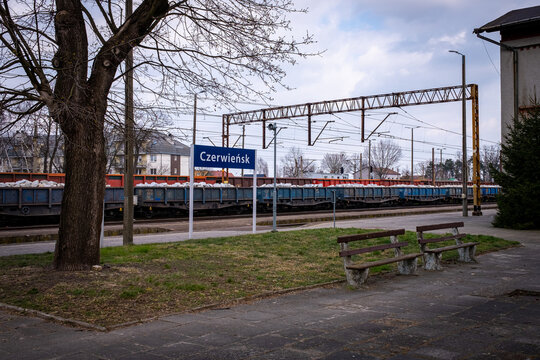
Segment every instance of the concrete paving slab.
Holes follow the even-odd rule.
[[[371,277],[367,285],[358,290],[352,290],[343,285],[307,290],[235,306],[222,310],[208,310],[197,313],[177,314],[104,333],[67,327],[40,319],[0,311],[0,358],[5,359],[299,359],[538,359],[540,352],[540,303],[538,275],[540,271],[540,233],[493,229],[486,218],[470,217],[465,220],[465,231],[471,233],[485,233],[523,242],[524,246],[480,256],[478,264],[448,264],[443,271],[433,272],[420,271],[418,276]],[[433,214],[414,219],[410,216],[390,219],[360,220],[346,223],[356,227],[384,228],[405,227],[411,229],[418,224],[463,220],[456,214]]]

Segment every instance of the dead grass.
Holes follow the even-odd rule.
[[[319,229],[189,241],[176,243],[143,245],[102,249],[103,271],[73,272],[60,272],[51,270],[52,254],[11,256],[2,258],[0,265],[0,302],[41,311],[66,318],[70,318],[106,327],[116,324],[139,320],[169,313],[181,312],[210,304],[234,302],[238,299],[275,291],[324,283],[344,279],[342,262],[338,255],[339,248],[336,240],[338,236],[366,231],[357,229]],[[466,241],[480,241],[479,253],[515,246],[516,243],[490,237],[472,237]],[[404,252],[419,252],[414,233],[408,232],[402,239],[408,240],[410,244]],[[369,260],[393,255],[380,252]],[[390,270],[392,266],[387,265],[371,272]],[[374,242],[363,242],[364,247]]]

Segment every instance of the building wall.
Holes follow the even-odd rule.
[[[146,163],[145,175],[146,174],[150,175],[154,173],[160,175],[174,175],[189,176],[189,157],[185,156],[165,154],[148,154],[143,156]]]
[[[519,106],[532,106],[535,98],[540,102],[540,45],[532,47],[526,47],[518,50],[518,98]],[[501,64],[501,133],[503,142],[508,130],[508,126],[512,124],[514,116],[514,99],[513,52],[505,49],[501,47],[501,54],[500,58]],[[540,44],[540,36],[536,36],[529,38],[509,41],[505,41],[504,44],[514,47],[521,47],[534,44]]]
[[[147,170],[146,174],[171,175],[171,155],[167,154],[146,154],[147,164]]]
[[[177,155],[171,155],[170,158],[171,159],[170,162],[171,162],[170,167],[171,171],[170,172],[171,175],[180,175],[181,169],[181,156]]]
[[[189,156],[181,156],[180,175],[182,175],[189,176],[189,172],[190,158]]]

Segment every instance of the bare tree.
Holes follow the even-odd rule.
[[[127,19],[123,18],[124,1],[109,0],[84,3],[80,0],[48,0],[29,2],[5,0],[0,3],[0,111],[10,113],[20,119],[45,107],[54,121],[59,124],[65,137],[65,167],[66,177],[58,239],[55,250],[54,268],[65,270],[87,269],[99,262],[99,239],[105,187],[104,180],[106,165],[104,127],[107,112],[123,106],[112,86],[122,81],[121,65],[130,51],[135,51],[138,93],[147,93],[157,105],[161,99],[182,102],[176,94],[204,90],[208,96],[224,103],[253,94],[265,95],[255,84],[263,84],[272,89],[273,84],[281,84],[285,74],[279,63],[293,63],[296,57],[306,55],[299,49],[312,41],[309,37],[297,41],[281,34],[290,27],[285,15],[295,10],[291,0],[176,0],[143,0]]]
[[[330,173],[337,174],[348,171],[350,166],[350,160],[349,156],[344,152],[340,153],[329,153],[325,154],[321,162],[321,168],[325,171],[329,171]]]
[[[376,176],[381,179],[385,179],[392,167],[393,167],[400,161],[402,153],[400,147],[395,143],[391,141],[386,141],[382,140],[377,142],[372,146],[371,153],[371,165]],[[364,156],[367,160],[369,154],[364,154]]]
[[[268,164],[263,158],[259,157],[258,156],[256,166],[258,174],[265,174],[265,176],[268,176],[269,173]]]
[[[490,146],[484,146],[481,152],[481,172],[483,181],[493,182],[494,180],[493,175],[490,170],[490,166],[492,166],[497,170],[500,166],[500,147],[496,145]]]
[[[350,158],[349,164],[350,164],[349,170],[352,171],[354,179],[355,178],[362,178],[362,170],[365,169],[366,165],[361,153],[354,153]]]
[[[304,177],[306,173],[314,172],[315,168],[314,161],[312,160],[305,159],[303,152],[300,148],[292,147],[287,154],[287,155],[281,158],[282,168],[282,172],[284,177]]]

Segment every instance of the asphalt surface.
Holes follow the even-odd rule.
[[[425,216],[427,211],[441,212],[442,218],[447,212],[461,213],[461,206],[449,206],[432,208],[426,207],[411,207],[404,209],[384,208],[359,211],[340,212],[336,215],[339,223],[348,226],[354,226],[355,220],[342,221],[340,219],[365,217],[362,223],[364,227],[374,227],[370,224],[380,224],[376,226],[391,226],[393,220],[388,220],[388,215],[395,219],[399,215],[406,214],[410,216],[417,214]],[[224,216],[220,218],[214,218],[210,220],[195,218],[193,239],[198,239],[211,237],[234,236],[252,233],[252,217],[231,217]],[[135,221],[134,228],[161,228],[169,231],[156,234],[142,234],[134,236],[134,244],[171,242],[188,240],[188,223],[184,218],[178,221],[174,222],[169,221],[149,223]],[[314,226],[333,226],[327,222],[320,219],[332,220],[332,213],[317,212],[299,214],[295,213],[278,213],[278,231],[284,231],[293,230],[299,227],[305,228]],[[40,241],[9,244],[0,244],[0,256],[23,254],[54,252],[55,241]],[[0,229],[0,240],[5,237],[29,237],[24,241],[34,238],[39,235],[46,235],[59,232],[57,228],[36,228],[14,230],[6,229]],[[257,232],[265,232],[272,228],[272,216],[266,213],[257,215]],[[101,247],[121,246],[123,242],[123,236],[105,236]],[[106,225],[105,230],[119,231],[123,227],[120,225]],[[259,225],[265,223],[271,225]]]
[[[90,331],[65,326],[36,317],[28,317],[0,310],[0,359],[540,359],[540,231],[518,231],[495,229],[489,224],[495,211],[487,210],[483,216],[462,218],[459,213],[420,215],[338,222],[337,226],[352,226],[372,228],[405,228],[411,230],[418,225],[465,220],[464,233],[490,234],[521,242],[524,246],[478,256],[479,263],[447,265],[444,270],[435,272],[420,271],[417,276],[371,276],[363,288],[353,291],[344,285],[301,291],[228,308],[165,316],[150,322],[105,332]],[[332,226],[328,223],[302,227]],[[163,234],[145,236],[162,238]]]

